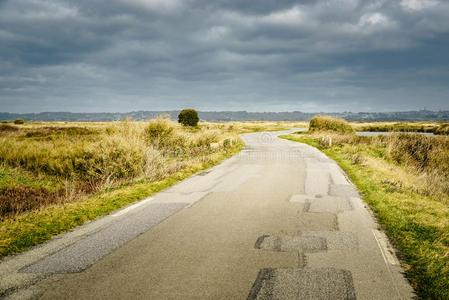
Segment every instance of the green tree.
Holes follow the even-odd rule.
[[[197,125],[199,121],[199,117],[197,111],[194,109],[184,109],[179,113],[178,118],[178,122],[183,125],[186,126],[197,126]]]

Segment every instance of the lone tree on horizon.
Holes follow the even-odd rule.
[[[179,113],[178,118],[178,122],[185,126],[190,126],[194,127],[198,125],[199,119],[199,117],[197,111],[194,109],[184,109]]]

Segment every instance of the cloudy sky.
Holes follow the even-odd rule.
[[[381,111],[427,109],[449,109],[449,0],[311,0],[295,1],[263,0],[0,0],[0,111],[19,112],[62,111],[87,112],[179,109],[185,107],[194,107],[201,110],[300,111]]]

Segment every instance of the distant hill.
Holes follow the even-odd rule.
[[[389,112],[361,112],[355,113],[351,112],[333,113],[307,113],[298,111],[286,112],[258,112],[236,111],[211,111],[199,112],[201,120],[208,121],[306,121],[315,115],[320,114],[333,116],[343,118],[350,121],[449,121],[449,111],[435,111],[421,110],[419,111]],[[134,111],[136,112],[118,113],[82,113],[60,112],[49,112],[18,114],[14,113],[0,112],[0,120],[9,120],[22,119],[30,121],[110,121],[128,119],[141,120],[145,120],[159,116],[164,115],[176,120],[179,111]]]

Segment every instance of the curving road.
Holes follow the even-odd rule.
[[[100,220],[89,224],[26,253],[6,260],[0,264],[0,289],[8,298],[77,299],[357,299],[408,299],[413,297],[413,291],[402,275],[402,270],[388,242],[361,201],[357,192],[334,162],[317,150],[309,146],[276,138],[279,133],[263,133],[243,135],[247,147],[241,153],[218,166],[184,181],[165,191]]]

